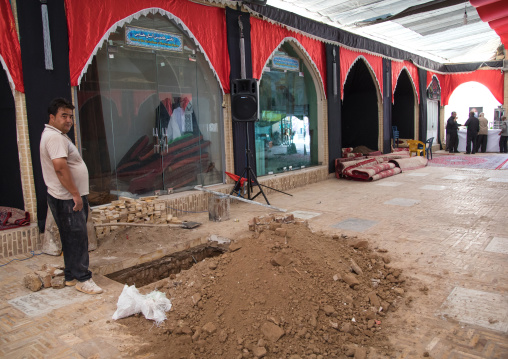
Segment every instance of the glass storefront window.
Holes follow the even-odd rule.
[[[172,189],[176,191],[188,189],[198,184],[205,185],[223,182],[222,93],[217,80],[201,51],[183,29],[167,18],[158,14],[150,14],[133,21],[116,30],[98,52],[84,77],[78,90],[78,103],[83,156],[90,173],[90,203],[94,205],[108,203],[119,196],[136,197],[150,195]]]
[[[318,164],[317,135],[317,95],[311,75],[305,63],[289,43],[285,43],[274,54],[263,72],[259,87],[260,119],[255,125],[256,157],[257,176],[294,170]]]

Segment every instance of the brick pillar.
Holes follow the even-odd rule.
[[[17,137],[21,178],[25,210],[30,213],[30,218],[31,222],[36,222],[37,218],[35,186],[32,168],[32,162],[29,139],[25,94],[15,90],[13,93],[16,111],[16,119]]]
[[[323,151],[322,157],[323,159],[322,163],[324,164],[328,164],[329,163],[329,159],[328,126],[328,103],[327,99],[323,99],[322,102],[322,122],[321,120],[322,127],[322,131],[323,135],[322,144],[320,144],[320,147]]]
[[[445,137],[446,128],[445,123],[445,110],[444,106],[440,106],[439,109],[439,128],[441,129],[440,132],[440,139],[442,146],[443,144],[442,149],[445,149],[446,147],[445,142],[446,144]]]
[[[233,136],[233,130],[231,110],[231,94],[224,94],[223,101],[223,112],[224,134],[224,141],[225,145],[224,149],[225,153],[225,171],[232,173],[235,173],[234,155]]]

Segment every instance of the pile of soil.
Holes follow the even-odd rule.
[[[167,319],[158,327],[141,314],[118,320],[122,330],[138,339],[129,350],[132,357],[168,358],[339,358],[352,357],[359,358],[392,356],[393,351],[386,337],[391,330],[387,318],[404,303],[405,281],[400,270],[391,267],[385,250],[368,248],[367,241],[356,238],[312,232],[306,222],[280,223],[280,218],[272,217],[258,219],[243,235],[231,242],[228,252],[199,262],[189,269],[139,289],[142,294],[147,294],[153,290],[164,292],[171,299],[173,307],[167,314]]]

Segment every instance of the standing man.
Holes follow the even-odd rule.
[[[475,117],[475,114],[472,110],[469,114],[469,117],[464,125],[467,126],[466,152],[465,154],[475,154],[476,152],[476,143],[479,130],[479,122],[478,118]]]
[[[449,142],[448,147],[449,153],[458,153],[458,127],[461,125],[457,123],[457,115],[455,111],[453,111],[450,117],[447,121],[446,130],[447,134],[447,138],[449,134]]]
[[[500,153],[508,153],[507,143],[508,141],[508,125],[507,118],[508,117],[504,116],[501,119],[501,128],[499,144],[500,149]]]
[[[69,101],[63,98],[57,98],[50,102],[48,109],[49,121],[42,134],[40,145],[40,154],[43,177],[48,190],[48,204],[59,230],[62,246],[65,268],[65,285],[70,286],[75,286],[77,290],[89,294],[97,294],[102,293],[102,289],[96,285],[88,268],[89,264],[87,228],[89,183],[88,170],[76,147],[67,135],[74,123],[73,106]]]
[[[478,121],[479,119],[479,130],[476,149],[476,152],[480,152],[479,151],[481,145],[481,151],[482,153],[486,153],[488,134],[488,120],[484,117],[484,113],[482,111],[479,116]]]

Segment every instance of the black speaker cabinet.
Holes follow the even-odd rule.
[[[258,95],[258,83],[256,79],[250,78],[252,79],[237,79],[232,81],[231,93],[232,109],[232,117],[233,121],[246,122],[258,120]]]

